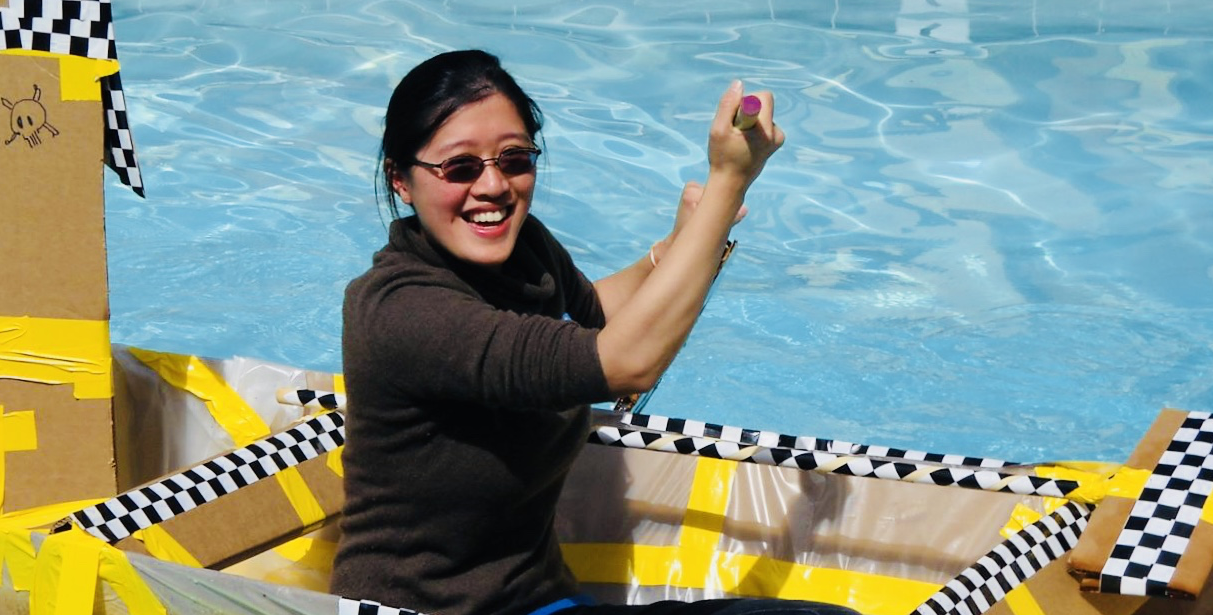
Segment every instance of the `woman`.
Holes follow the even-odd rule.
[[[688,185],[673,232],[634,264],[592,285],[574,266],[568,254],[529,210],[535,186],[541,116],[535,104],[491,55],[477,50],[441,54],[417,66],[398,84],[387,109],[382,147],[384,186],[393,215],[388,245],[376,254],[371,269],[348,286],[344,311],[343,353],[349,407],[344,461],[347,498],[332,586],[334,593],[442,615],[548,612],[640,607],[575,606],[576,583],[563,562],[553,530],[554,512],[565,475],[588,435],[588,404],[651,389],[686,338],[705,298],[730,228],[739,214],[744,193],[784,137],[772,121],[769,94],[756,127],[743,133],[729,123],[743,95],[738,83],[723,95],[710,133],[710,174],[704,186]],[[736,600],[691,604],[671,603],[647,608],[669,612],[742,613]],[[414,216],[399,218],[396,199],[412,206]],[[825,608],[788,612],[842,613]]]

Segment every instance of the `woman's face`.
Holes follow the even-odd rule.
[[[414,208],[424,230],[450,253],[463,261],[490,267],[499,267],[511,254],[521,227],[528,213],[535,186],[535,171],[507,176],[493,163],[487,163],[477,179],[466,183],[450,182],[443,178],[439,170],[416,165],[394,177],[393,186],[397,194]],[[513,103],[501,93],[495,93],[484,99],[461,107],[446,120],[416,155],[417,160],[436,164],[456,156],[469,155],[484,159],[497,158],[505,149],[534,147],[524,123]]]

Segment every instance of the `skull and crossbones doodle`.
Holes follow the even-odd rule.
[[[10,127],[13,135],[3,143],[7,146],[19,137],[24,139],[31,148],[42,143],[41,131],[45,129],[52,137],[58,136],[59,131],[48,122],[46,108],[40,103],[41,90],[35,83],[33,96],[27,99],[23,99],[12,102],[7,99],[0,98],[3,106],[10,110]]]

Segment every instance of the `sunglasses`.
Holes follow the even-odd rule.
[[[541,151],[536,148],[511,147],[501,152],[497,157],[484,159],[471,155],[458,155],[436,164],[414,160],[414,164],[438,171],[441,178],[452,183],[471,183],[479,178],[488,162],[493,162],[501,173],[508,176],[526,174],[534,171]]]

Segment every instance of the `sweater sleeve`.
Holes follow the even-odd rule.
[[[435,285],[408,285],[382,289],[361,300],[371,303],[357,310],[363,317],[358,327],[366,358],[394,369],[376,370],[391,379],[383,384],[414,400],[464,401],[490,407],[554,409],[606,400],[611,397],[597,356],[596,339],[598,330],[575,322],[538,315],[524,315],[494,307],[459,289]]]

